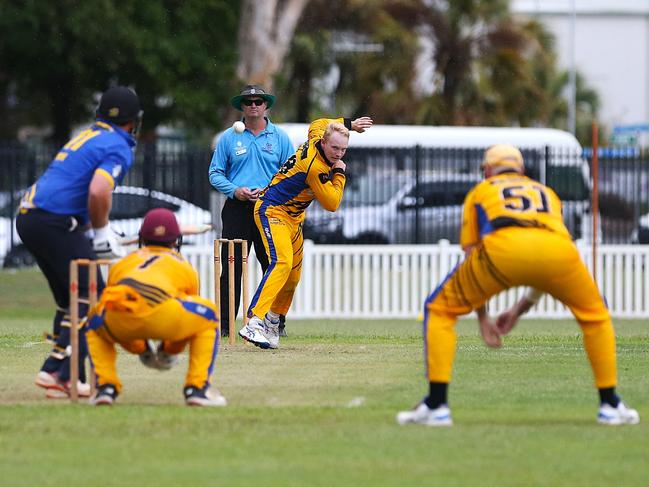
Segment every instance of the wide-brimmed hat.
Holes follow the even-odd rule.
[[[273,106],[276,97],[273,95],[265,92],[265,91],[261,86],[257,85],[246,85],[243,89],[240,94],[236,96],[231,99],[231,104],[236,110],[242,111],[241,104],[242,100],[246,97],[252,97],[257,96],[264,99],[267,104],[267,109],[269,109]]]

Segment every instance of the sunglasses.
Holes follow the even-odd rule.
[[[244,99],[243,101],[242,99],[242,104],[246,106],[252,106],[253,104],[257,106],[261,106],[264,102],[265,104],[265,100],[261,99]]]

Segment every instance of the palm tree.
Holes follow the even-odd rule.
[[[379,123],[459,125],[530,126],[553,126],[565,128],[566,103],[561,94],[566,85],[562,73],[558,72],[553,36],[539,22],[518,20],[510,14],[507,0],[313,0],[298,24],[298,35],[294,41],[290,64],[293,69],[286,82],[302,101],[299,116],[305,118],[307,104],[315,114],[329,107],[319,106],[312,95],[313,81],[336,66],[339,74],[334,90],[335,112],[354,114],[371,113]],[[332,53],[332,41],[347,31],[353,31],[366,40],[382,46],[381,52]],[[433,46],[424,62],[431,66],[433,73],[428,80],[428,91],[424,92],[417,86],[423,43]],[[593,91],[583,90],[577,96],[582,101],[578,114],[590,118],[597,107]]]

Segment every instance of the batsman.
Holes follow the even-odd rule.
[[[465,198],[460,242],[465,252],[465,258],[428,297],[425,304],[424,329],[425,363],[429,389],[428,396],[412,410],[400,412],[397,416],[398,424],[415,423],[431,426],[448,426],[453,423],[447,397],[457,342],[455,326],[458,317],[476,309],[482,337],[489,347],[501,347],[502,337],[512,329],[520,315],[531,307],[542,293],[550,294],[569,308],[581,327],[584,345],[593,372],[600,403],[597,422],[609,425],[634,424],[639,422],[639,414],[624,404],[616,394],[617,376],[615,335],[609,312],[562,219],[561,202],[552,189],[524,175],[524,163],[521,151],[510,145],[501,144],[490,147],[485,153],[482,165],[485,179],[471,190]],[[488,299],[504,290],[517,286],[530,286],[530,291],[512,309],[502,314],[494,325],[486,312],[485,305]]]
[[[47,398],[67,398],[70,390],[70,360],[68,351],[70,343],[69,274],[70,261],[77,259],[115,258],[125,255],[125,250],[119,243],[109,224],[113,190],[119,185],[133,164],[137,133],[142,117],[138,95],[130,88],[119,86],[104,91],[96,112],[96,120],[94,124],[71,139],[57,153],[45,172],[26,192],[22,199],[16,222],[17,230],[24,244],[33,255],[47,280],[57,306],[53,321],[53,332],[46,337],[53,343],[53,349],[36,376],[36,385],[46,389]],[[80,335],[79,369],[81,381],[78,385],[79,395],[89,396],[90,388],[85,381],[84,361],[86,354],[85,335],[82,331]],[[79,295],[84,298],[78,309],[79,317],[85,317],[87,309],[88,287],[87,268],[81,268],[79,278]],[[103,288],[103,281],[99,275],[98,292]]]

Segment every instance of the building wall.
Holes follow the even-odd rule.
[[[597,90],[601,100],[600,123],[612,129],[615,125],[649,123],[649,0],[574,0],[576,17],[574,54],[576,68],[584,75],[589,86]],[[513,13],[533,17],[544,23],[556,37],[560,67],[568,70],[571,60],[571,12],[573,0],[513,0],[511,6]]]

